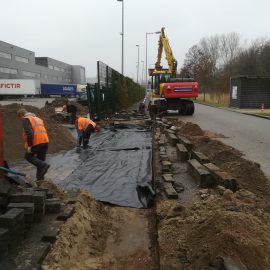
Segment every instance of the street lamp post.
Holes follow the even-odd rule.
[[[118,0],[116,1],[122,2],[122,33],[121,31],[122,39],[122,59],[121,72],[123,76],[124,74],[124,0]]]
[[[138,49],[138,54],[137,67],[137,84],[139,81],[139,53],[140,45],[136,45]]]
[[[142,75],[141,80],[141,84],[142,86],[144,82],[143,78],[144,66],[144,61],[141,61],[142,65],[142,73],[141,77]]]
[[[145,74],[146,88],[147,86],[148,80],[148,76],[147,71],[148,73],[147,58],[147,39],[148,35],[153,34],[158,34],[162,33],[159,31],[155,31],[157,32],[146,32],[146,56],[145,63],[146,61],[145,70]]]

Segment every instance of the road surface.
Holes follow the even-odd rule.
[[[45,106],[46,101],[50,102],[54,100],[54,98],[24,98],[20,99],[16,99],[4,100],[0,101],[0,104],[4,106],[4,105],[8,105],[14,103],[22,104],[25,105],[29,105],[34,106],[38,108],[41,108]]]
[[[34,106],[38,108],[41,108],[45,106],[46,101],[51,102],[56,98],[23,98],[21,99],[14,99],[4,100],[0,101],[0,104],[4,106],[4,105],[8,105],[14,103],[22,104],[25,105],[29,105]],[[73,98],[67,98],[70,100],[76,100]]]
[[[211,131],[217,133],[223,134],[226,138],[220,140],[229,145],[241,151],[247,159],[261,164],[261,168],[268,177],[270,177],[270,120],[264,119],[235,112],[199,104],[195,104],[195,114],[192,116],[185,116],[181,117],[182,120],[192,122],[198,124],[202,129]]]

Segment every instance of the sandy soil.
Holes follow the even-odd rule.
[[[17,117],[17,112],[19,108],[21,108],[19,104],[12,104],[1,107],[3,108],[3,126],[4,148],[4,156],[7,161],[12,161],[22,159],[24,155],[24,148],[22,134],[23,129],[21,123]],[[56,153],[62,150],[69,150],[75,146],[75,140],[65,127],[62,126],[53,119],[45,112],[35,107],[31,106],[24,106],[28,111],[33,113],[42,118],[45,124],[49,137],[50,142],[49,145],[49,153]]]
[[[254,163],[243,158],[241,152],[234,148],[226,145],[215,138],[213,136],[209,137],[207,132],[202,131],[198,125],[189,122],[185,123],[177,121],[177,123],[180,127],[179,134],[185,135],[189,139],[192,141],[195,146],[195,149],[205,154],[209,158],[211,162],[215,164],[224,170],[230,173],[235,177],[240,188],[246,189],[259,195],[265,195],[270,196],[270,187],[269,180],[264,174],[261,170],[259,164]]]
[[[239,191],[234,194],[226,194],[222,197],[212,195],[206,200],[202,202],[185,206],[177,202],[170,202],[162,201],[158,203],[157,212],[160,222],[158,226],[161,264],[161,269],[220,269],[222,259],[228,257],[236,261],[240,261],[250,269],[254,270],[265,269],[269,269],[270,240],[269,213],[262,212],[262,209],[257,209],[253,201],[254,194],[247,193],[244,191]]]
[[[102,251],[104,248],[109,221],[107,219],[107,212],[104,206],[98,203],[86,193],[82,193],[78,199],[78,201],[75,206],[75,212],[73,215],[62,227],[57,240],[53,246],[53,248],[43,263],[42,269],[97,269],[101,264]]]
[[[196,194],[196,200],[180,200],[170,200],[165,199],[161,192],[162,186],[160,181],[155,183],[157,190],[157,195],[155,207],[149,210],[141,210],[111,206],[96,201],[86,192],[81,193],[75,206],[75,213],[62,227],[57,239],[51,251],[43,262],[42,269],[47,270],[55,269],[102,270],[106,269],[119,270],[155,269],[166,270],[214,270],[224,269],[224,265],[228,260],[238,265],[242,265],[242,269],[255,270],[270,269],[270,196],[268,182],[258,165],[243,159],[241,153],[217,140],[221,135],[205,132],[197,125],[175,121],[175,125],[179,127],[178,133],[187,137],[194,143],[195,149],[204,153],[214,163],[235,177],[240,189],[234,193],[228,189],[221,193],[217,188],[204,190],[206,197],[202,198]],[[160,180],[161,176],[160,165],[158,159],[158,148],[155,144],[153,150],[154,164],[154,178]]]
[[[222,194],[216,189],[203,190],[209,196],[196,202],[184,202],[173,200],[167,201],[160,197],[157,201],[157,211],[160,261],[160,269],[186,269],[190,270],[215,269],[221,269],[228,260],[243,267],[242,269],[258,270],[263,269],[270,269],[270,238],[269,183],[257,164],[253,163],[242,158],[240,152],[216,140],[218,136],[202,131],[198,125],[176,121],[173,123],[179,127],[178,133],[187,137],[195,144],[196,150],[203,152],[214,163],[226,171],[231,173],[236,179],[240,188],[236,193],[227,190]]]
[[[156,269],[155,250],[152,245],[149,235],[151,228],[148,217],[150,210],[141,210],[118,207],[113,207],[97,202],[84,191],[79,197],[75,207],[75,213],[62,227],[58,238],[51,251],[43,263],[42,269],[76,269],[83,270],[90,269],[97,270],[108,269],[123,270],[127,269],[134,270],[138,269],[147,270]]]

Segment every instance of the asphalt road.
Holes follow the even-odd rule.
[[[191,116],[180,117],[185,121],[193,122],[199,125],[202,129],[211,131],[217,133],[222,134],[227,137],[219,140],[241,151],[247,159],[259,163],[266,175],[270,176],[270,120],[260,118],[226,110],[199,104],[195,104],[195,114]]]
[[[41,108],[45,106],[46,101],[50,102],[55,99],[53,98],[24,98],[20,99],[13,99],[0,101],[0,104],[3,105],[8,105],[14,103],[22,104],[25,105],[29,105],[34,106],[38,108]]]

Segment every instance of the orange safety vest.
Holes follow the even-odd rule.
[[[91,125],[92,125],[93,129],[94,128],[96,127],[96,123],[91,120],[87,118],[81,117],[79,117],[77,121],[77,126],[80,131],[85,131],[88,126]]]
[[[31,115],[26,115],[28,116],[24,116],[24,118],[28,119],[32,127],[33,131],[33,146],[44,143],[48,143],[49,141],[48,135],[46,130],[44,124],[43,120],[35,116]],[[28,148],[27,137],[24,130],[23,133],[23,137],[25,144],[25,148]]]

